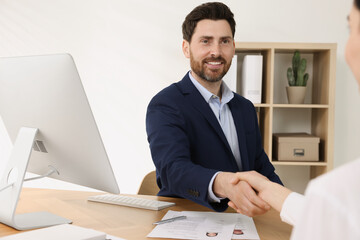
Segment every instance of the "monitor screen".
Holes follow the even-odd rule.
[[[73,59],[70,54],[55,54],[50,55],[18,57],[0,58],[0,113],[10,138],[14,142],[21,127],[26,127],[38,129],[27,171],[40,175],[47,174],[50,165],[57,170],[58,174],[53,174],[49,177],[112,193],[119,193],[118,186],[88,101]]]

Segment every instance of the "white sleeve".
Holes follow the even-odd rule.
[[[213,183],[215,178],[220,172],[220,171],[216,173],[215,173],[210,182],[208,188],[208,198],[209,202],[218,202],[218,203],[223,199],[225,198],[218,198],[214,193],[212,189],[213,189]]]
[[[282,207],[280,214],[281,220],[293,226],[296,224],[302,213],[303,208],[304,204],[304,196],[295,192],[291,192],[285,200]]]
[[[306,192],[304,204],[304,209],[299,220],[294,226],[291,239],[294,240],[315,239],[320,240],[338,240],[340,239],[345,240],[360,239],[359,221],[357,221],[355,216],[359,216],[355,208],[350,209],[341,201],[336,196],[329,194],[329,191],[317,186],[313,186],[310,184]]]

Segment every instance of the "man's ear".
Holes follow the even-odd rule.
[[[190,44],[187,40],[183,40],[182,47],[183,52],[186,58],[190,58]]]
[[[234,51],[233,56],[234,56],[236,52],[235,47],[235,41],[233,39],[233,43]]]

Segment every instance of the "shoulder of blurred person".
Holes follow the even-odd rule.
[[[360,159],[357,159],[311,181],[306,190],[305,195],[304,211],[302,212],[302,216],[294,228],[291,240],[292,239],[351,239],[360,239],[360,173]]]
[[[346,202],[350,204],[355,203],[360,206],[360,162],[360,158],[355,160],[336,168],[328,173],[320,176],[310,182],[306,193],[311,193],[312,189],[320,190],[326,192],[331,195],[333,195],[340,199],[342,202]],[[351,198],[346,198],[347,195],[351,195]],[[358,186],[358,188],[355,187]]]

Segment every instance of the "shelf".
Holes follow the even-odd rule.
[[[254,104],[255,107],[266,107],[283,108],[300,108],[309,109],[313,108],[322,109],[328,109],[329,107],[329,105],[325,104],[272,104],[263,103],[259,104]]]
[[[325,104],[273,104],[272,106],[275,108],[321,108],[325,109],[329,108],[329,105]]]
[[[275,49],[277,53],[278,52],[293,52],[294,49],[300,50],[302,52],[314,52],[325,51],[330,49],[332,50],[336,50],[336,44],[330,43],[298,43],[276,42],[235,42],[235,47],[237,51],[250,50],[258,50]]]
[[[287,166],[322,166],[326,167],[327,165],[327,163],[325,162],[304,162],[288,161],[280,161],[274,160],[270,162],[274,165]]]
[[[260,104],[254,104],[255,107],[269,107],[272,105],[268,104],[264,104],[262,103]]]
[[[271,163],[278,166],[306,166],[310,167],[310,178],[316,177],[332,169],[333,168],[334,128],[335,89],[336,73],[336,44],[332,43],[287,43],[255,42],[236,42],[235,45],[238,62],[238,68],[237,91],[241,92],[243,58],[247,55],[260,54],[263,56],[262,87],[261,103],[255,104],[262,140],[264,150],[271,160],[273,156],[273,148],[274,144],[273,134],[283,132],[306,132],[320,138],[319,151],[319,157],[322,161],[316,162],[277,161],[275,158]],[[309,75],[306,94],[304,104],[288,104],[286,88],[288,85],[287,74],[287,70],[292,64],[293,53],[297,50],[301,53],[301,57],[307,60],[307,67],[306,71]]]

